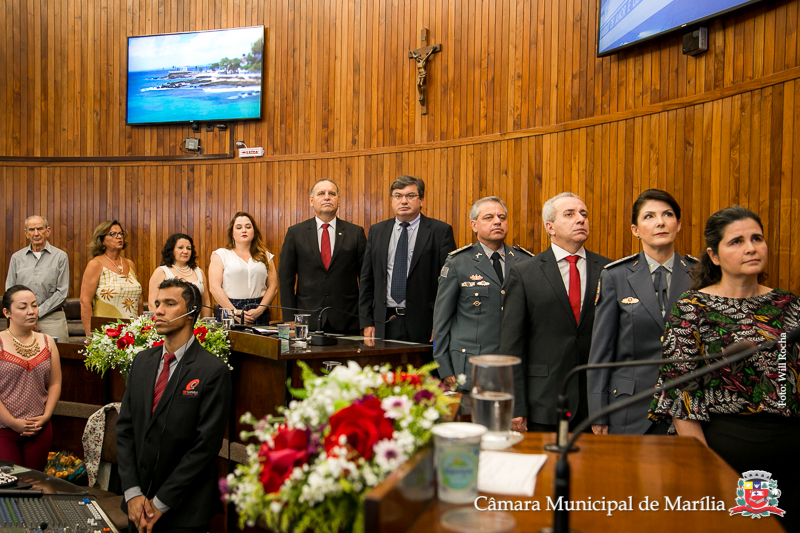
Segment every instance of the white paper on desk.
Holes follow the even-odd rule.
[[[479,457],[478,488],[479,492],[532,497],[535,489],[536,479],[538,472],[546,462],[547,456],[543,454],[527,454],[490,451],[481,451]]]

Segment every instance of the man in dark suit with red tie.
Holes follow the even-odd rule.
[[[513,427],[518,430],[541,431],[555,431],[557,426],[556,408],[562,382],[567,373],[577,365],[586,364],[590,351],[594,313],[594,301],[600,273],[609,259],[586,250],[583,246],[589,235],[588,211],[583,201],[572,193],[565,192],[544,203],[542,216],[551,241],[550,247],[530,260],[514,265],[508,276],[501,333],[500,353],[520,357],[523,363],[514,367],[514,385],[515,394]],[[568,388],[569,408],[573,422],[588,415],[585,373],[571,381]]]
[[[365,336],[424,343],[432,341],[433,312],[437,291],[439,274],[448,254],[456,248],[453,231],[450,225],[420,214],[424,201],[425,187],[424,180],[410,176],[400,176],[390,185],[390,197],[395,217],[371,226],[367,240],[367,248],[361,272],[359,307]]]
[[[358,314],[359,275],[366,247],[366,238],[362,227],[337,218],[340,198],[338,186],[330,179],[322,178],[313,185],[310,194],[310,204],[315,213],[315,217],[289,227],[280,253],[279,274],[281,306],[288,308],[297,308],[312,311],[310,327],[312,331],[321,329],[327,332],[352,334],[360,332]],[[283,321],[293,321],[296,312],[290,309],[283,309]],[[333,308],[320,313],[326,307]],[[319,324],[320,314],[323,324]]]
[[[201,298],[196,286],[174,277],[161,282],[155,303],[155,328],[164,338],[164,344],[140,352],[132,362],[116,428],[119,473],[125,497],[122,506],[129,516],[129,531],[202,533],[206,531],[213,516],[222,510],[218,489],[216,458],[219,453],[228,419],[231,396],[230,372],[226,364],[200,346],[193,334],[193,325],[200,312]]]

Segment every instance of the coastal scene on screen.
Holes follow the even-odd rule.
[[[252,119],[261,118],[264,39],[264,26],[223,30],[134,37],[128,39],[127,124],[142,124]]]
[[[599,39],[598,54],[602,54],[680,27],[685,24],[700,20],[721,12],[752,3],[755,0],[601,0],[599,28]]]

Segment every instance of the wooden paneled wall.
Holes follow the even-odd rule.
[[[232,213],[241,209],[252,212],[276,255],[287,227],[312,215],[306,198],[311,184],[321,176],[334,178],[343,190],[342,218],[367,226],[389,216],[388,185],[398,174],[411,173],[427,182],[426,214],[452,223],[459,245],[471,242],[467,216],[471,201],[495,193],[510,204],[512,241],[540,252],[547,244],[540,216],[543,200],[566,189],[584,196],[591,213],[590,249],[616,259],[639,250],[629,230],[631,203],[641,190],[654,186],[673,192],[685,209],[679,251],[700,254],[704,221],[714,210],[739,202],[762,215],[770,248],[769,283],[800,292],[796,221],[800,211],[800,159],[800,71],[797,34],[800,0],[765,2],[717,20],[709,26],[710,51],[694,59],[680,54],[680,36],[670,36],[611,57],[595,59],[596,0],[335,1],[260,2],[244,0],[166,2],[94,0],[39,2],[8,2],[0,18],[0,130],[0,155],[18,159],[0,161],[0,205],[4,206],[0,271],[3,279],[10,255],[24,244],[21,219],[34,212],[47,215],[53,227],[52,243],[69,251],[72,269],[72,293],[77,296],[91,230],[101,220],[118,217],[132,234],[130,254],[145,279],[160,261],[159,249],[169,233],[182,230],[195,236],[204,268],[212,250],[224,244],[224,231]],[[267,26],[268,65],[264,120],[236,127],[234,137],[268,150],[265,159],[183,162],[39,162],[20,158],[174,154],[188,127],[129,128],[124,125],[125,36],[129,35],[262,24]],[[429,65],[429,116],[419,116],[415,100],[413,64],[406,51],[417,46],[420,27],[430,28],[431,43],[444,43]],[[200,134],[207,153],[227,150],[225,133]]]

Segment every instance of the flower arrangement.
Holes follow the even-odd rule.
[[[81,353],[86,355],[85,367],[103,374],[107,371],[118,367],[126,381],[133,359],[140,351],[163,344],[163,337],[156,332],[151,316],[142,316],[130,321],[118,321],[93,332],[88,345]],[[209,328],[205,325],[198,325],[192,332],[204,348],[227,363],[230,350],[230,345],[227,335],[227,331],[220,327]]]
[[[346,530],[358,533],[364,531],[363,503],[366,492],[379,483],[429,441],[433,424],[450,411],[450,405],[458,401],[444,395],[446,388],[430,373],[437,365],[432,363],[419,369],[393,372],[389,365],[360,368],[355,362],[335,367],[329,375],[317,376],[301,361],[304,389],[291,391],[300,401],[295,400],[282,410],[283,419],[268,417],[258,420],[247,412],[241,421],[253,426],[253,432],[241,432],[242,441],[255,437],[259,443],[247,445],[248,461],[219,482],[224,501],[234,502],[239,516],[240,527],[262,521],[270,528],[286,533],[293,532],[337,533]]]

